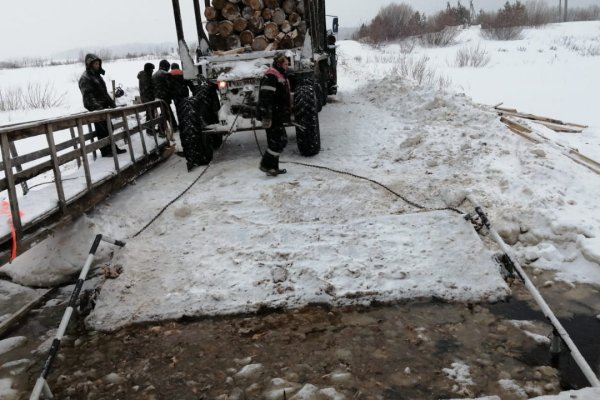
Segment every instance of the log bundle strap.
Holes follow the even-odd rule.
[[[307,28],[304,16],[304,7],[303,0],[212,0],[210,7],[206,7],[204,14],[207,20],[206,27],[213,50],[220,51],[228,51],[242,47],[249,46],[256,51],[286,49],[303,46]]]

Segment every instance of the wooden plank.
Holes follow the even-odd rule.
[[[574,150],[571,150],[567,153],[562,153],[564,154],[571,159],[577,163],[583,166],[600,175],[600,167],[599,167],[593,164],[598,164],[593,160],[592,159],[593,163],[591,163],[587,161],[587,157],[583,156],[578,152]]]
[[[565,125],[577,128],[581,128],[584,129],[589,127],[585,125],[576,124],[572,123],[566,123],[560,120],[555,119],[547,117],[539,116],[534,114],[522,113],[516,110],[497,107],[496,109],[502,113],[506,113],[512,116],[517,117],[539,121],[541,121],[553,124],[561,125]]]
[[[515,109],[507,108],[498,106],[504,103],[501,103],[493,108],[497,110],[509,112],[515,113],[519,112]]]
[[[580,153],[574,149],[568,149],[567,156],[580,164],[597,173],[600,174],[600,163]]]
[[[80,144],[81,157],[83,162],[85,176],[86,178],[86,185],[89,191],[92,187],[92,182],[89,161],[87,156],[87,152],[85,140],[85,136],[83,130],[83,126],[81,120],[77,118],[77,128],[78,136]]]
[[[53,168],[54,172],[55,182],[59,203],[62,213],[66,213],[66,202],[63,185],[59,162],[53,135],[53,129],[52,124],[46,124],[46,135],[51,155],[50,153]]]
[[[19,164],[20,165],[34,161],[44,157],[50,156],[50,152],[49,148],[40,150],[26,154],[16,157],[13,161],[13,165]],[[58,152],[74,147],[78,144],[78,139],[72,140],[72,139],[55,145]]]
[[[20,172],[13,174],[14,178],[15,184],[18,184],[26,180],[30,179],[43,173],[53,169],[53,160],[46,160],[45,162],[39,163]],[[58,156],[58,162],[60,166],[68,162],[75,160],[80,155],[79,151],[72,150],[69,152]],[[0,180],[0,190],[5,190],[6,186]],[[97,147],[102,142],[96,142],[93,146]]]
[[[506,125],[513,131],[516,133],[520,134],[524,137],[537,143],[539,143],[539,141],[533,138],[529,135],[528,134],[532,132],[530,129],[523,125],[518,123],[515,121],[510,119],[503,116],[500,119],[501,123],[502,122]]]
[[[600,163],[584,155],[573,149],[562,149],[561,153],[575,162],[585,167],[598,174],[600,174]],[[537,144],[543,143],[543,140],[537,138],[532,135],[532,131],[520,124],[503,116],[501,117],[501,121],[506,124],[509,129],[513,132]],[[553,143],[548,138],[542,137],[545,141]],[[556,146],[563,147],[558,145]]]
[[[516,113],[502,112],[497,113],[502,116],[503,115],[520,118],[527,119],[539,124],[543,125],[557,132],[581,133],[583,129],[571,125],[561,124],[554,123],[539,119],[528,118],[522,114]]]
[[[117,109],[110,109],[67,116],[53,119],[52,122],[55,132],[76,127],[75,119],[81,119],[83,124],[88,124],[105,120],[105,114],[116,114],[121,112],[121,110],[125,110],[127,115],[131,115],[141,106],[137,105],[131,105],[133,106],[121,107]],[[15,140],[21,139],[34,136],[45,135],[45,126],[49,120],[40,120],[27,123],[22,123],[14,125],[9,125],[0,127],[0,133],[9,133],[10,139]],[[160,104],[160,100],[156,100],[148,103],[156,107]]]
[[[596,161],[595,160],[580,153],[578,150],[574,149],[570,149],[570,153],[574,155],[576,154],[578,158],[579,158],[590,164],[594,166],[600,170],[600,162]]]
[[[542,120],[531,120],[535,123],[537,123],[545,126],[548,128],[557,132],[570,133],[581,133],[584,129],[564,124],[562,125],[544,121]]]

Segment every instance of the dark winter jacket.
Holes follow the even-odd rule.
[[[163,69],[159,69],[152,75],[152,79],[154,90],[154,95],[158,98],[170,103],[172,99],[171,94],[171,76],[168,71]]]
[[[155,96],[153,83],[152,76],[152,71],[143,70],[138,73],[137,77],[139,81],[139,88],[141,101],[145,103],[154,100]]]
[[[280,125],[291,122],[291,97],[290,84],[283,70],[274,65],[265,72],[265,76],[262,78],[260,86],[257,116],[259,120],[270,119],[274,125]]]
[[[189,93],[190,83],[184,79],[183,75],[183,71],[179,69],[172,69],[170,72],[171,77],[170,82],[171,97],[174,99],[179,98],[185,98],[189,97]]]
[[[105,72],[102,68],[102,60],[93,54],[86,54],[85,59],[86,70],[81,76],[79,80],[79,87],[82,94],[84,107],[89,111],[93,111],[116,107],[114,100],[109,95],[107,91],[106,85],[102,77]],[[91,64],[96,60],[100,61],[100,68],[97,72],[92,69]]]

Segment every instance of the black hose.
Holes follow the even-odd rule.
[[[453,207],[437,208],[429,208],[418,204],[408,199],[402,195],[396,192],[387,186],[373,179],[345,171],[337,170],[329,167],[305,163],[290,161],[281,161],[281,163],[293,164],[313,168],[325,170],[336,173],[350,176],[359,179],[367,181],[379,186],[388,191],[408,204],[418,209],[425,211],[435,211],[450,210],[462,215],[465,213]],[[258,150],[262,158],[263,153],[256,133],[256,129],[253,129],[255,139]]]

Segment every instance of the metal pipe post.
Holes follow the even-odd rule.
[[[564,328],[544,299],[533,283],[525,272],[512,251],[506,244],[491,224],[482,209],[470,194],[466,197],[475,207],[477,213],[486,227],[491,237],[513,263],[526,287],[540,308],[543,313],[553,326],[555,331],[562,339],[570,351],[573,358],[592,387],[600,387],[600,381]]]

